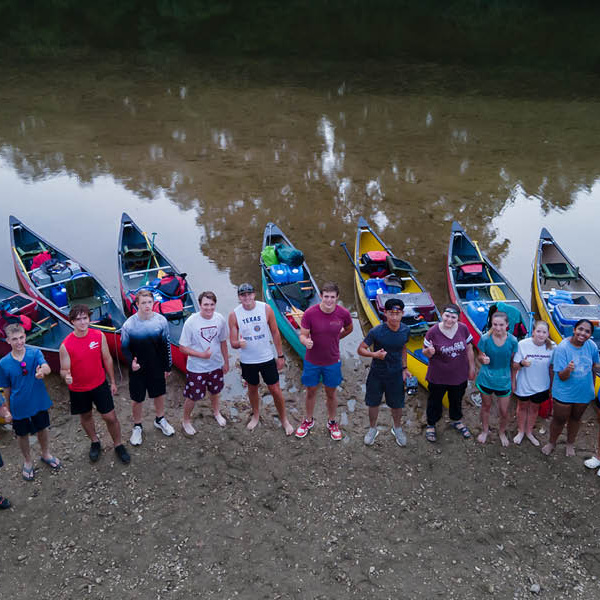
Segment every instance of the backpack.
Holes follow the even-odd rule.
[[[303,252],[293,247],[278,242],[275,247],[275,251],[280,263],[293,267],[298,267],[302,265],[304,261],[304,257]]]
[[[156,289],[162,294],[169,297],[179,297],[183,295],[187,292],[187,283],[185,279],[187,275],[186,273],[176,274],[169,272],[157,283]]]
[[[178,298],[167,300],[160,302],[155,302],[153,308],[154,312],[161,314],[168,320],[178,320],[183,318],[184,311],[183,302]]]

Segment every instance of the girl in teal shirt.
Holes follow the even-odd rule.
[[[481,367],[476,380],[476,384],[482,395],[482,402],[480,413],[482,431],[477,438],[478,442],[485,444],[489,433],[489,418],[493,394],[497,397],[499,417],[499,436],[502,446],[509,446],[509,441],[506,432],[511,391],[511,369],[512,359],[518,347],[517,339],[507,331],[508,325],[508,316],[503,312],[497,311],[492,318],[491,330],[481,338],[477,347],[479,352],[478,357]]]

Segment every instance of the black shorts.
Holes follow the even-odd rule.
[[[279,375],[275,359],[266,362],[253,364],[251,363],[241,363],[242,377],[248,384],[254,386],[259,385],[259,374],[261,375],[263,380],[266,385],[273,385],[279,382]]]
[[[550,394],[550,389],[528,396],[522,396],[515,394],[518,400],[525,402],[530,401],[535,404],[541,404],[548,399]]]
[[[387,406],[395,409],[404,407],[405,401],[404,384],[401,372],[394,376],[382,376],[370,370],[366,382],[366,389],[365,402],[367,406],[373,407],[381,405],[384,393]]]
[[[13,419],[12,424],[13,430],[17,436],[22,437],[37,433],[49,427],[50,423],[48,410],[42,410],[31,417],[20,419]]]
[[[511,389],[505,390],[497,390],[483,386],[484,385],[477,384],[478,389],[483,393],[487,395],[495,395],[498,397],[505,397],[511,395]]]
[[[94,405],[100,414],[106,414],[114,410],[114,402],[107,382],[105,381],[100,386],[88,391],[69,391],[71,408],[71,415],[79,415],[87,413],[91,411]]]
[[[145,373],[141,371],[130,371],[129,386],[130,398],[135,402],[140,403],[144,401],[147,393],[149,398],[154,399],[166,394],[166,382],[164,372],[154,373]]]

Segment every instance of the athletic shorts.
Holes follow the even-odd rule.
[[[511,395],[511,389],[505,390],[497,390],[483,386],[479,384],[476,384],[477,388],[483,393],[487,395],[495,395],[498,397],[505,397]]]
[[[100,414],[106,414],[114,410],[114,404],[108,383],[105,381],[99,386],[91,390],[80,392],[69,390],[71,409],[71,415],[78,415],[90,412],[94,405]]]
[[[279,375],[275,359],[271,359],[270,361],[259,363],[241,363],[242,377],[248,384],[254,386],[259,385],[259,375],[261,375],[263,380],[266,385],[273,385],[279,382]]]
[[[151,400],[166,394],[166,381],[164,372],[152,373],[145,373],[141,371],[130,371],[129,386],[130,397],[134,402],[141,403],[146,399],[146,393]]]
[[[401,373],[391,377],[387,376],[382,377],[370,370],[366,382],[366,389],[365,402],[367,406],[372,407],[379,406],[382,402],[383,395],[385,394],[386,404],[391,408],[395,409],[404,407],[405,401],[404,384]]]
[[[341,361],[332,365],[325,366],[319,365],[314,365],[305,359],[303,371],[301,379],[303,385],[307,387],[315,387],[322,381],[326,387],[335,388],[339,386],[343,379],[341,369]]]
[[[49,427],[50,423],[48,410],[42,410],[31,417],[20,419],[13,419],[12,424],[13,430],[17,436],[22,437],[37,433]]]
[[[535,404],[540,404],[547,400],[550,394],[550,389],[531,395],[527,396],[522,396],[515,394],[518,400],[525,402],[530,401]]]
[[[224,386],[224,376],[222,368],[220,368],[207,373],[202,373],[186,372],[186,382],[183,396],[193,401],[202,400],[205,396],[207,391],[212,395],[219,394]]]

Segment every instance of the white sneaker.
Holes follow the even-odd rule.
[[[391,431],[396,440],[397,444],[402,447],[406,447],[407,440],[406,436],[401,427],[393,427],[392,426]]]
[[[130,439],[130,444],[133,446],[138,446],[142,444],[142,438],[143,440],[142,431],[143,431],[141,426],[137,425],[136,424],[133,428],[132,433]]]
[[[364,437],[364,444],[368,446],[370,446],[374,444],[376,439],[379,434],[379,430],[375,427],[371,427],[367,432]]]
[[[168,436],[172,436],[175,432],[174,428],[170,425],[164,416],[157,422],[154,419],[154,424],[155,428],[161,430],[164,435]]]
[[[595,456],[592,457],[584,461],[584,465],[588,468],[593,469],[600,467],[600,459],[599,459]]]

